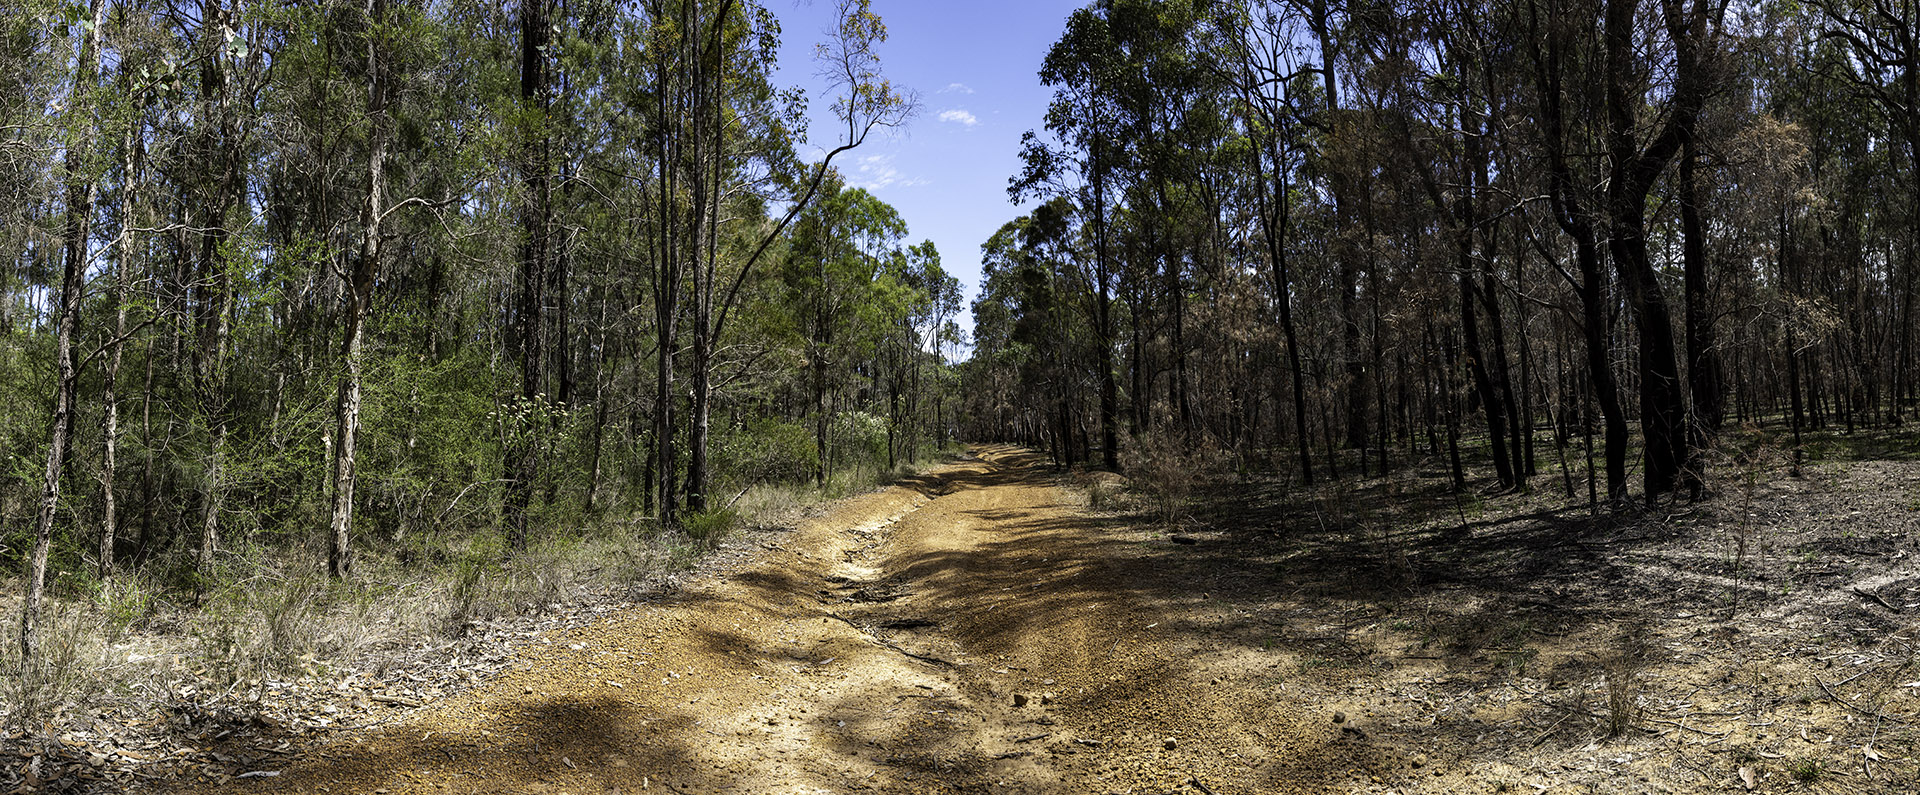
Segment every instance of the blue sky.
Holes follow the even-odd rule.
[[[890,38],[879,50],[884,72],[897,85],[919,92],[922,108],[908,127],[836,158],[835,162],[851,184],[863,187],[896,208],[909,227],[910,241],[932,240],[941,252],[943,268],[963,281],[969,304],[979,291],[981,245],[995,230],[1021,212],[1007,200],[1007,180],[1017,171],[1020,136],[1027,130],[1041,128],[1051,93],[1036,76],[1048,47],[1058,38],[1069,15],[1088,0],[872,0],[873,11],[885,20]],[[827,144],[834,128],[812,55],[814,45],[824,39],[833,22],[834,0],[765,0],[781,22],[783,42],[776,82],[810,88],[813,134]],[[960,322],[970,326],[970,315],[964,312]]]

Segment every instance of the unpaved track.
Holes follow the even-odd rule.
[[[1337,792],[1392,764],[1368,743],[1346,741],[1325,708],[1299,703],[1280,667],[1253,649],[1219,650],[1193,629],[1210,603],[1201,585],[1172,581],[1146,557],[1111,553],[1138,544],[1076,507],[1035,461],[1010,448],[981,448],[980,456],[906,484],[856,498],[767,544],[745,567],[702,578],[680,596],[533,642],[509,673],[467,694],[420,710],[395,727],[340,735],[294,760],[282,776],[234,781],[223,791],[314,793],[567,793],[1052,792]]]

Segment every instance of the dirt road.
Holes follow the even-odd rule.
[[[1212,514],[1175,536],[1150,521],[1101,513],[1028,453],[989,446],[972,458],[905,484],[855,498],[789,531],[756,537],[751,554],[702,574],[676,595],[528,642],[507,674],[376,730],[343,730],[252,777],[188,791],[339,793],[1090,793],[1914,792],[1919,685],[1906,606],[1920,606],[1920,575],[1891,482],[1920,483],[1920,466],[1865,465],[1658,523],[1530,511],[1524,501],[1476,518],[1455,504],[1456,523],[1408,525],[1410,493],[1387,481],[1290,503],[1238,482],[1206,496]],[[1752,536],[1760,551],[1731,580],[1715,554],[1729,538]]]
[[[1250,648],[1222,651],[1198,640],[1194,625],[1210,608],[1204,584],[1161,577],[1152,556],[1126,552],[1170,545],[1102,526],[1017,450],[988,448],[981,455],[916,481],[860,497],[769,542],[746,567],[704,578],[676,599],[620,613],[586,628],[536,641],[512,671],[471,693],[421,710],[391,729],[341,736],[298,759],[278,776],[237,780],[226,791],[311,793],[545,793],[1068,792],[1344,791],[1349,777],[1387,764],[1370,746],[1346,741],[1328,709],[1300,704],[1277,675],[1262,688],[1221,682],[1282,666]]]

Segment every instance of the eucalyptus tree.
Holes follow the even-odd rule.
[[[359,246],[350,271],[343,268],[345,290],[340,353],[342,372],[335,407],[336,432],[333,455],[328,567],[330,577],[345,578],[351,570],[351,535],[356,479],[355,465],[362,406],[362,386],[367,313],[382,265],[383,226],[390,211],[387,198],[387,163],[392,125],[390,106],[393,89],[393,36],[399,30],[387,0],[365,0],[362,21],[364,42],[365,118],[368,129],[365,160],[365,193],[359,215]]]
[[[1786,12],[1771,32],[1791,45],[1809,51],[1812,70],[1800,77],[1817,79],[1817,88],[1792,92],[1796,107],[1780,107],[1780,111],[1832,132],[1837,140],[1865,131],[1887,140],[1893,146],[1850,152],[1840,167],[1879,173],[1887,192],[1900,195],[1900,200],[1882,211],[1897,211],[1904,220],[1891,221],[1884,232],[1898,247],[1897,260],[1889,264],[1886,276],[1889,306],[1885,319],[1885,363],[1873,368],[1885,376],[1871,376],[1893,395],[1888,416],[1895,421],[1904,421],[1904,403],[1914,400],[1916,361],[1913,306],[1920,286],[1920,71],[1913,66],[1920,61],[1920,9],[1909,3],[1821,0],[1812,5],[1820,12],[1808,23],[1799,24]],[[1837,117],[1844,117],[1839,126],[1828,126]]]
[[[901,351],[905,360],[908,398],[903,416],[908,462],[917,462],[924,428],[940,429],[944,413],[941,390],[937,375],[944,364],[943,351],[953,332],[949,327],[960,306],[962,294],[959,280],[942,269],[940,252],[931,240],[908,246],[900,260],[903,267],[899,280],[910,290],[910,299],[899,319]],[[930,389],[934,393],[935,413],[931,423],[926,422],[921,404]]]
[[[185,315],[176,321],[191,335],[190,381],[198,441],[203,442],[204,465],[198,475],[200,486],[195,567],[203,573],[211,571],[230,486],[238,474],[232,470],[231,337],[241,250],[251,230],[253,213],[245,201],[256,153],[261,117],[257,100],[268,81],[268,55],[260,46],[264,31],[259,16],[238,0],[205,0],[195,8],[167,6],[168,22],[185,32],[182,46],[196,66],[181,154],[194,162],[194,169],[175,172],[186,203],[184,223],[190,238],[179,243],[192,267],[190,281],[179,286],[188,297]]]
[[[1072,465],[1072,409],[1085,361],[1075,362],[1076,340],[1086,338],[1085,332],[1076,334],[1075,311],[1073,296],[1092,293],[1083,271],[1064,256],[1077,237],[1069,234],[1067,219],[1072,204],[1065,198],[1055,198],[1033,213],[1005,224],[982,246],[984,282],[973,309],[976,320],[975,354],[969,376],[975,383],[967,390],[974,415],[995,414],[995,421],[985,429],[992,438],[1013,438],[1033,445],[1046,444],[1061,465]]]
[[[75,344],[87,272],[90,265],[91,223],[97,186],[93,176],[97,154],[93,148],[95,114],[99,106],[100,34],[105,8],[105,0],[91,0],[85,16],[62,21],[80,29],[64,111],[60,170],[65,195],[63,232],[61,238],[62,276],[56,300],[54,356],[57,372],[49,443],[28,562],[20,632],[21,659],[31,664],[39,661],[38,625],[55,520],[61,497],[61,481],[72,430],[80,368],[79,351]]]
[[[115,84],[117,99],[109,118],[122,128],[119,153],[120,185],[116,199],[119,230],[112,241],[115,248],[109,304],[113,307],[114,324],[104,343],[105,359],[101,377],[102,427],[100,477],[100,532],[96,549],[96,572],[103,580],[114,575],[121,524],[117,491],[121,434],[121,396],[118,386],[127,344],[136,331],[130,324],[137,296],[135,282],[148,235],[140,229],[147,214],[148,129],[151,116],[163,103],[177,77],[173,65],[164,59],[164,40],[152,30],[151,11],[136,3],[120,3],[114,11],[118,68]]]
[[[1689,463],[1685,385],[1680,372],[1670,306],[1648,250],[1646,230],[1647,200],[1657,180],[1692,135],[1709,88],[1702,63],[1717,45],[1724,5],[1711,0],[1662,4],[1663,40],[1650,41],[1641,32],[1640,0],[1606,0],[1601,25],[1606,69],[1604,91],[1607,120],[1604,136],[1609,168],[1605,200],[1608,222],[1607,247],[1634,311],[1639,340],[1640,412],[1645,446],[1643,480],[1649,501],[1675,487],[1684,476],[1692,481],[1698,477],[1685,471]],[[1659,66],[1671,69],[1671,82],[1657,87],[1651,83],[1655,66],[1643,52],[1663,59]]]
[[[521,384],[517,402],[508,409],[510,442],[504,449],[508,486],[503,506],[507,555],[523,551],[527,543],[528,513],[540,464],[540,445],[536,436],[546,431],[533,420],[550,409],[547,388],[550,334],[546,314],[554,257],[551,248],[554,211],[552,185],[554,159],[552,51],[553,3],[549,0],[522,0],[519,10],[519,165],[522,193],[517,204],[521,237],[518,255],[517,304],[512,311],[511,338],[516,342]]]
[[[1604,430],[1605,474],[1609,499],[1626,497],[1626,459],[1629,431],[1611,361],[1604,252],[1605,228],[1600,199],[1593,187],[1601,181],[1577,155],[1582,142],[1600,134],[1600,105],[1589,101],[1590,92],[1571,89],[1599,81],[1599,48],[1584,20],[1597,12],[1594,6],[1573,0],[1526,0],[1527,52],[1531,65],[1532,94],[1538,106],[1538,122],[1533,128],[1544,157],[1545,184],[1554,222],[1571,241],[1575,274],[1561,267],[1553,247],[1540,247],[1576,294],[1581,309],[1579,319],[1586,355],[1588,388],[1601,413]]]
[[[780,274],[786,286],[788,304],[804,339],[803,358],[815,444],[815,485],[825,487],[833,459],[829,436],[846,386],[879,342],[870,327],[878,300],[875,283],[883,264],[901,255],[899,244],[908,231],[897,211],[861,188],[843,188],[837,175],[829,176],[821,198],[811,204],[794,224],[792,242]]]
[[[1319,168],[1330,204],[1332,227],[1330,255],[1334,261],[1338,293],[1337,300],[1342,346],[1339,354],[1345,377],[1340,389],[1346,414],[1345,437],[1346,446],[1365,451],[1368,434],[1366,401],[1369,370],[1361,354],[1361,329],[1358,302],[1360,248],[1371,241],[1361,241],[1354,225],[1356,194],[1363,188],[1361,175],[1346,173],[1338,167]],[[1303,33],[1314,42],[1318,57],[1306,68],[1320,80],[1318,106],[1308,120],[1319,134],[1309,139],[1321,143],[1309,151],[1316,160],[1335,161],[1356,131],[1351,130],[1354,115],[1343,101],[1341,69],[1353,70],[1356,30],[1364,27],[1353,18],[1369,13],[1391,12],[1392,4],[1371,7],[1337,3],[1333,0],[1289,0],[1304,27]]]
[[[1292,416],[1302,483],[1311,486],[1315,481],[1307,425],[1307,398],[1298,327],[1295,318],[1291,256],[1295,170],[1302,164],[1305,130],[1299,85],[1311,77],[1311,69],[1303,65],[1298,44],[1301,20],[1275,3],[1223,4],[1214,26],[1224,56],[1222,66],[1238,101],[1241,132],[1247,140],[1246,152],[1254,218],[1270,275],[1271,294],[1286,349],[1288,375],[1291,386]]]
[[[649,178],[656,197],[648,255],[653,263],[654,326],[658,344],[654,433],[660,460],[657,484],[661,517],[671,524],[679,507],[673,356],[682,320],[687,323],[691,358],[686,507],[706,511],[709,484],[708,445],[716,348],[747,283],[769,251],[817,195],[837,157],[864,144],[875,130],[901,125],[915,112],[916,98],[892,85],[882,74],[876,47],[886,40],[886,28],[867,0],[838,0],[834,34],[818,48],[821,69],[835,95],[832,108],[839,127],[833,145],[817,163],[802,163],[793,150],[800,95],[775,91],[770,81],[779,28],[771,13],[753,0],[656,0],[642,5],[649,38],[645,58],[652,83],[641,111],[651,118],[654,172]],[[760,208],[775,201],[786,206],[770,220]]]
[[[1518,413],[1514,404],[1499,296],[1489,266],[1501,256],[1499,226],[1492,221],[1506,214],[1494,181],[1494,139],[1488,126],[1501,116],[1502,89],[1492,77],[1499,66],[1491,60],[1490,12],[1476,4],[1443,4],[1410,7],[1401,34],[1382,47],[1393,59],[1395,101],[1404,114],[1393,121],[1402,145],[1414,153],[1407,159],[1442,229],[1451,241],[1458,324],[1469,381],[1484,415],[1496,476],[1504,489],[1522,488],[1526,478]]]
[[[1056,88],[1045,122],[1053,141],[1046,141],[1030,130],[1022,139],[1023,170],[1010,180],[1009,193],[1012,198],[1069,197],[1090,231],[1091,251],[1089,274],[1092,324],[1095,340],[1103,464],[1110,469],[1118,469],[1118,391],[1111,354],[1115,343],[1114,304],[1115,280],[1119,277],[1111,241],[1112,218],[1129,164],[1118,92],[1129,68],[1114,29],[1114,17],[1154,12],[1153,4],[1138,0],[1124,0],[1075,11],[1060,38],[1049,50],[1040,71],[1041,82]]]

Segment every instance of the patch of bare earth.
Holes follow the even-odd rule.
[[[1408,522],[1433,491],[1414,476],[1300,496],[1269,483],[1240,483],[1197,495],[1195,516],[1175,534],[1131,515],[1095,512],[1035,459],[1012,448],[981,448],[981,457],[858,499],[764,541],[753,557],[694,580],[678,595],[539,636],[498,677],[377,729],[339,732],[271,762],[238,765],[182,791],[329,793],[943,792],[1022,793],[1911,791],[1920,693],[1913,614],[1920,602],[1912,533],[1920,466],[1864,463],[1721,498],[1681,515],[1619,519],[1537,509],[1525,498],[1429,505],[1444,521]]]

